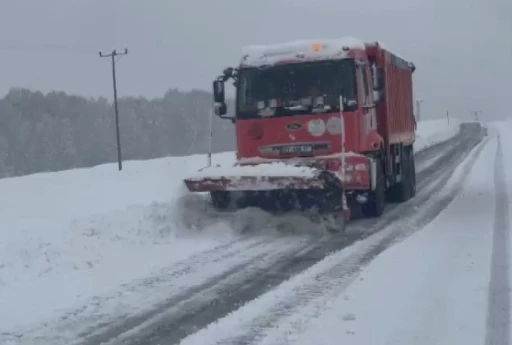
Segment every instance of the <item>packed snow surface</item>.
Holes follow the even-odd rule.
[[[268,244],[257,246],[258,237],[251,241],[239,241],[245,230],[252,227],[264,232],[278,226],[263,216],[243,215],[232,221],[205,221],[197,227],[202,215],[193,213],[193,204],[203,199],[183,198],[186,194],[182,179],[195,174],[207,164],[206,156],[192,156],[125,162],[123,171],[119,172],[116,164],[108,164],[88,169],[79,169],[53,173],[44,173],[0,180],[0,268],[0,343],[25,344],[39,344],[43,342],[26,340],[29,334],[45,334],[53,332],[61,336],[68,335],[73,327],[85,327],[98,318],[119,313],[129,314],[151,306],[167,296],[171,288],[166,285],[160,293],[148,294],[148,286],[179,274],[168,267],[189,267],[194,263],[197,274],[188,280],[175,279],[172,286],[176,291],[199,282],[230,268],[226,260],[222,266],[205,253],[212,250],[225,255],[232,253],[231,266],[243,259],[253,260],[264,251],[278,253],[300,240],[275,241],[273,246]],[[455,135],[458,129],[458,124],[435,120],[418,124],[417,150]],[[214,164],[231,167],[235,161],[234,151],[213,155]],[[90,316],[74,324],[66,324],[66,332],[56,331],[52,325],[67,322],[80,313]],[[231,243],[239,243],[227,249],[221,249]]]

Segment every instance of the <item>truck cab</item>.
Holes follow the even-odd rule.
[[[224,75],[214,82],[214,88],[223,90],[223,79],[234,78],[236,90],[236,102],[235,115],[232,119],[236,128],[238,158],[242,160],[254,158],[283,159],[295,157],[332,155],[343,151],[358,152],[369,152],[379,148],[383,141],[377,131],[376,104],[383,93],[382,77],[379,78],[379,69],[370,65],[364,43],[354,40],[343,40],[327,41],[295,41],[286,46],[247,47],[238,69],[227,69]],[[217,115],[224,117],[227,111],[222,94],[216,103],[215,109]]]

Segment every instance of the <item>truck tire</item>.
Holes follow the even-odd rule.
[[[385,208],[386,202],[386,194],[385,177],[384,172],[381,161],[379,160],[376,165],[376,185],[374,190],[369,193],[369,197],[367,202],[362,205],[361,211],[364,217],[371,218],[376,217],[380,217],[383,213]]]
[[[416,175],[415,162],[415,158],[413,146],[410,146],[409,154],[410,160],[410,181],[411,185],[410,190],[410,198],[413,198],[416,194],[416,187],[417,189],[416,182]]]
[[[388,201],[402,203],[410,199],[413,195],[415,188],[415,175],[413,172],[415,168],[414,161],[414,157],[413,153],[412,146],[403,147],[401,158],[401,170],[401,180],[393,185],[389,188],[388,193]]]
[[[214,192],[210,192],[210,194],[212,205],[215,209],[220,210],[225,210],[229,208],[231,203],[231,200],[229,192],[223,191],[212,191]]]

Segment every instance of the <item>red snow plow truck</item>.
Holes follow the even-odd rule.
[[[231,120],[236,128],[237,160],[234,166],[209,166],[184,180],[190,192],[209,192],[215,208],[225,210],[253,207],[276,213],[295,211],[310,215],[321,222],[331,232],[343,232],[346,222],[356,210],[365,217],[379,217],[383,212],[387,201],[403,202],[414,196],[416,191],[415,165],[413,147],[416,125],[413,113],[413,90],[412,75],[415,70],[415,65],[394,54],[376,42],[366,43],[353,38],[295,41],[277,45],[244,47],[242,60],[237,68],[228,68],[213,83],[214,100],[213,111],[217,116]],[[225,82],[232,78],[236,89],[236,106],[233,117],[228,115],[225,97]]]

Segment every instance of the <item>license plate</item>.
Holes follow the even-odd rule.
[[[308,153],[313,152],[313,146],[309,145],[295,145],[293,146],[284,146],[280,148],[280,151],[283,153],[295,153],[299,152],[303,153],[304,152]]]

